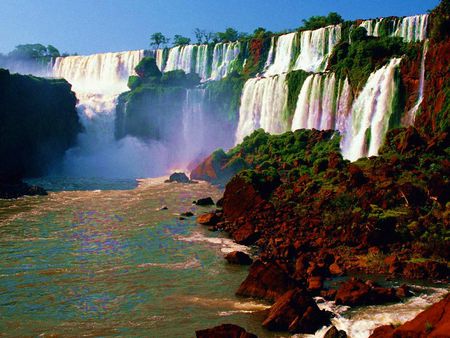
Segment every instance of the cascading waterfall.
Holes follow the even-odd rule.
[[[236,134],[236,143],[240,143],[244,137],[248,135],[253,131],[261,127],[268,132],[273,133],[281,133],[286,130],[286,124],[280,116],[286,107],[287,97],[286,75],[283,74],[265,78],[256,78],[248,80],[244,85],[239,113],[239,121]]]
[[[202,81],[206,81],[207,80],[209,76],[208,71],[208,45],[199,45],[197,48],[196,60],[195,67],[195,73],[197,73],[200,77]]]
[[[367,20],[364,20],[360,25],[360,27],[364,27],[366,29],[367,33],[368,37],[369,36],[379,37],[379,29],[381,24],[383,20],[383,18],[379,19]]]
[[[212,61],[210,58],[208,45],[193,45],[177,46],[169,49],[167,61],[164,63],[162,50],[157,50],[156,54],[157,64],[160,70],[167,72],[177,70],[182,70],[186,73],[197,73],[200,77],[202,82],[210,80],[219,80],[225,77],[231,72],[240,52],[241,47],[240,42],[229,42],[227,43],[219,43],[215,44],[212,55]]]
[[[219,43],[214,46],[212,66],[211,75],[210,80],[219,80],[225,77],[232,71],[233,65],[237,59],[240,52],[240,42],[231,42],[227,43]]]
[[[178,157],[181,163],[188,162],[201,154],[202,149],[204,149],[206,139],[204,129],[206,127],[203,104],[206,91],[205,89],[186,89],[186,96],[183,107],[182,117],[183,139],[180,147],[181,151]]]
[[[334,73],[326,73],[324,74],[318,73],[316,74],[311,74],[305,81],[301,89],[298,97],[297,104],[292,123],[291,130],[302,129],[316,129],[321,130],[334,129],[345,133],[351,101],[351,89],[347,79],[343,80],[337,80]]]
[[[353,161],[365,156],[372,156],[378,154],[378,150],[388,129],[390,116],[393,112],[393,101],[397,90],[394,77],[397,68],[401,61],[401,58],[394,58],[388,64],[371,74],[365,86],[353,104],[351,114],[351,126],[347,132],[343,134],[342,151],[344,157]]]
[[[80,176],[125,177],[134,177],[146,175],[156,172],[160,172],[162,165],[148,161],[152,154],[161,150],[130,137],[125,138],[119,142],[115,142],[114,135],[115,110],[118,94],[128,90],[127,83],[129,76],[134,74],[134,69],[144,56],[144,50],[126,52],[98,54],[87,56],[78,56],[60,57],[56,59],[53,68],[53,76],[66,79],[72,85],[72,89],[76,94],[79,102],[78,107],[78,112],[85,131],[79,135],[78,147],[71,149],[67,152],[64,168],[66,175]]]
[[[334,26],[329,26],[311,31],[302,31],[300,37],[300,54],[297,59],[294,66],[294,70],[304,70],[310,72],[315,72],[324,71],[327,65],[328,58],[331,54],[335,45],[341,40],[341,25],[336,25]]]
[[[404,125],[413,125],[415,120],[416,115],[422,103],[424,97],[425,79],[425,66],[426,56],[428,51],[429,41],[425,40],[423,47],[421,62],[419,78],[419,82],[418,95],[416,103],[408,112],[403,121],[402,121]]]
[[[273,36],[272,35],[270,48],[269,50],[267,59],[264,67],[264,71],[268,71],[267,70],[272,64],[274,59],[275,37]]]
[[[390,28],[388,34],[391,36],[401,37],[406,42],[417,42],[425,40],[427,37],[428,22],[429,14],[421,14],[423,15],[408,16],[403,18],[391,20],[390,23]],[[361,23],[360,26],[366,28],[368,36],[380,36],[380,27],[383,22],[391,19],[380,19],[366,20]]]
[[[193,72],[193,63],[194,49],[197,47],[193,45],[187,45],[185,46],[178,46],[174,47],[169,50],[168,59],[164,69],[165,73],[166,72],[177,70],[182,70],[186,73],[190,73]]]
[[[292,58],[294,55],[294,42],[298,33],[295,32],[279,36],[276,42],[275,53],[275,57],[273,58],[273,47],[276,40],[272,39],[272,47],[271,45],[272,54],[269,52],[268,61],[269,63],[269,58],[274,60],[267,69],[264,75],[270,76],[284,73],[289,70]]]

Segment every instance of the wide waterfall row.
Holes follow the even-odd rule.
[[[416,42],[425,40],[427,36],[428,20],[429,16],[428,14],[424,14],[395,19],[385,18],[370,20],[366,20],[361,23],[360,26],[366,28],[369,36],[374,36],[378,37],[383,35],[400,37],[404,39],[405,42]]]
[[[186,73],[197,73],[200,77],[202,81],[213,80],[220,80],[229,74],[233,69],[237,62],[241,47],[240,42],[231,42],[227,43],[217,43],[211,51],[211,45],[193,45],[177,46],[169,49],[166,61],[164,55],[164,50],[160,49],[153,52],[160,70],[166,72],[177,70],[182,70]]]
[[[334,47],[341,39],[341,24],[334,26],[329,26],[311,31],[295,32],[279,36],[276,41],[273,37],[266,65],[266,70],[265,75],[270,76],[287,72],[290,70],[304,70],[310,72],[315,72],[324,71],[327,64],[328,58],[331,54]]]
[[[365,86],[359,95],[353,101],[351,88],[347,79],[337,79],[334,73],[318,73],[309,75],[303,83],[298,97],[295,112],[291,122],[286,117],[287,91],[286,76],[282,75],[248,80],[245,85],[242,96],[239,122],[236,137],[236,143],[240,142],[255,129],[262,128],[271,133],[279,133],[287,131],[290,124],[292,130],[303,128],[324,130],[329,129],[339,130],[343,136],[341,146],[344,157],[351,160],[355,160],[361,157],[376,155],[389,126],[389,120],[395,109],[394,100],[397,90],[395,74],[401,60],[400,58],[394,58],[388,64],[371,74]]]
[[[115,94],[119,94],[127,89],[127,85],[128,77],[134,74],[134,69],[144,56],[144,50],[131,51],[114,53],[95,54],[87,56],[74,56],[60,57],[56,58],[53,68],[53,77],[64,78],[71,84],[73,89],[76,93],[81,92]]]

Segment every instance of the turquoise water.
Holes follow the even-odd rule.
[[[209,327],[223,323],[235,323],[263,336],[268,336],[261,328],[263,304],[235,297],[234,292],[246,275],[247,267],[228,265],[223,258],[224,253],[233,249],[233,243],[221,234],[209,232],[193,220],[177,220],[180,212],[191,210],[198,214],[209,209],[192,206],[192,200],[207,196],[217,199],[221,193],[206,183],[192,185],[166,184],[159,180],[147,180],[134,190],[86,191],[53,192],[43,197],[27,197],[12,201],[0,200],[0,331],[9,336],[36,336],[40,335],[91,336],[194,337],[196,329]],[[169,210],[157,211],[163,205],[167,205]]]

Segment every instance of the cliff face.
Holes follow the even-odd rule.
[[[7,177],[21,178],[27,176],[37,176],[45,174],[49,168],[61,159],[67,149],[75,144],[77,135],[82,129],[76,109],[76,98],[69,83],[64,80],[53,80],[15,74],[11,74],[6,70],[0,69],[0,175]]]
[[[437,132],[448,131],[450,127],[449,123],[450,97],[450,42],[448,39],[440,42],[431,41],[427,55],[425,67],[425,84],[424,99],[421,106],[421,110],[416,119],[416,127],[423,130],[431,137],[435,136]]]

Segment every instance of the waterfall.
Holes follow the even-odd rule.
[[[338,130],[342,133],[345,133],[348,127],[348,118],[352,100],[351,95],[351,89],[347,79],[341,80],[337,80],[334,73],[326,73],[324,74],[319,73],[312,74],[307,78],[303,84],[298,97],[296,108],[292,122],[291,131],[302,128],[324,130],[333,129]]]
[[[415,42],[424,40],[427,36],[428,20],[428,14],[424,14],[422,15],[418,15],[405,17],[397,23],[396,28],[394,32],[394,36],[402,37],[406,42]]]
[[[250,79],[245,83],[241,99],[241,104],[239,112],[239,121],[236,133],[236,143],[240,143],[244,137],[248,135],[255,129],[262,128],[268,132],[273,133],[283,133],[286,129],[286,123],[283,121],[282,114],[286,106],[287,98],[286,74],[282,74],[265,78],[256,78]]]
[[[208,45],[199,45],[197,48],[196,62],[195,67],[195,71],[200,77],[202,81],[206,81],[207,80],[209,76],[208,71]]]
[[[272,64],[270,65],[264,75],[270,76],[284,73],[288,71],[290,67],[291,62],[294,52],[294,44],[297,33],[295,32],[279,36],[276,44],[275,53],[275,57]],[[268,61],[273,58],[273,49],[272,51],[272,55],[269,53]]]
[[[311,31],[305,31],[301,32],[300,41],[300,54],[297,59],[294,66],[294,70],[298,70],[301,69],[310,72],[324,71],[327,65],[328,58],[331,54],[335,45],[341,40],[341,25],[337,25],[335,26],[329,26]]]
[[[227,76],[232,70],[233,66],[237,59],[240,52],[240,42],[230,42],[226,43],[218,43],[214,46],[213,55],[211,75],[210,80],[219,80]]]
[[[429,14],[425,14],[421,15],[409,16],[403,18],[395,19],[382,19],[364,20],[359,26],[366,28],[368,35],[377,37],[380,36],[380,25],[386,21],[384,20],[389,20],[390,28],[390,32],[386,33],[392,36],[401,37],[406,42],[417,42],[425,40],[427,37],[428,22]]]
[[[193,159],[200,155],[205,147],[206,136],[205,131],[206,124],[203,104],[206,91],[205,89],[187,89],[182,113],[182,139],[179,147],[180,151],[178,156],[178,160],[186,164]]]
[[[383,20],[383,18],[379,19],[369,20],[364,20],[360,25],[360,27],[364,27],[366,29],[367,33],[368,36],[372,36],[379,37],[380,35],[379,31],[380,25]]]
[[[164,70],[165,65],[164,62],[164,49],[158,49],[155,51],[155,55],[156,63],[159,69],[163,72]]]
[[[400,58],[394,58],[388,64],[371,74],[365,86],[353,104],[351,112],[351,128],[343,135],[342,148],[342,152],[344,157],[353,161],[365,156],[372,156],[378,154],[378,150],[388,129],[390,116],[393,112],[393,100],[396,93],[396,87],[394,79],[396,70],[401,60]]]
[[[276,41],[274,36],[272,36],[271,39],[271,43],[266,62],[265,61],[264,71],[268,71],[266,70],[272,65],[274,58],[275,41]]]
[[[79,102],[77,107],[79,116],[85,130],[79,135],[77,147],[71,149],[67,152],[64,166],[65,175],[99,177],[137,177],[163,171],[164,162],[161,155],[161,163],[153,163],[144,159],[163,151],[158,145],[149,145],[129,137],[119,142],[114,141],[115,110],[117,98],[120,93],[128,90],[127,83],[129,76],[134,74],[134,68],[144,56],[144,50],[124,52],[99,54],[84,56],[57,57],[53,67],[53,76],[66,79],[72,86],[72,90],[76,93]]]
[[[186,74],[190,73],[194,71],[193,67],[193,62],[192,62],[194,54],[194,48],[197,46],[191,45],[187,45],[183,46],[178,46],[174,47],[169,50],[168,59],[164,69],[165,73],[166,72],[177,70],[183,70]]]
[[[312,74],[306,79],[299,94],[296,109],[292,123],[292,130],[301,129],[316,129],[321,130],[332,129],[334,128],[335,104],[334,100],[336,87],[336,81],[334,73],[329,74]]]
[[[425,66],[426,56],[428,51],[429,41],[425,40],[423,47],[421,62],[419,78],[419,82],[418,95],[416,103],[413,108],[410,109],[404,121],[402,121],[404,125],[413,125],[415,120],[416,114],[423,100],[425,83]]]

